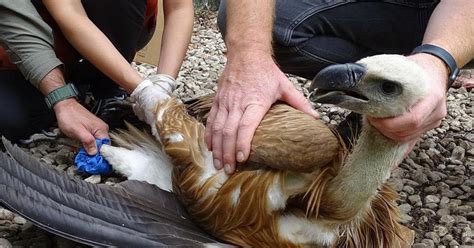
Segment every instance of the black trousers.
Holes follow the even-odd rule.
[[[408,54],[421,43],[430,16],[439,1],[433,0],[396,0],[374,1],[339,0],[330,1],[320,0],[297,1],[289,0],[276,0],[275,15],[275,22],[273,30],[273,46],[275,59],[284,72],[311,79],[322,69],[332,64],[354,62],[364,57],[384,53]],[[225,16],[226,0],[222,0],[219,12],[218,21],[219,27],[225,38]]]
[[[82,3],[89,17],[95,24],[111,41],[119,51],[129,62],[133,60],[135,53],[148,42],[153,34],[156,17],[156,0],[103,0],[99,1],[89,0],[83,0]],[[0,69],[0,135],[4,135],[9,139],[15,141],[26,138],[32,134],[40,131],[54,124],[54,113],[48,109],[44,101],[44,96],[35,88],[16,70],[4,70]],[[108,98],[125,93],[114,82],[98,70],[89,62],[82,57],[67,41],[62,35],[59,28],[42,4],[40,0],[32,0],[43,19],[53,28],[55,40],[55,52],[65,65],[65,74],[67,82],[74,82],[76,86],[84,91],[91,91],[96,100]]]

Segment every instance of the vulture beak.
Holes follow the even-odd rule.
[[[366,73],[366,69],[363,65],[352,63],[348,63],[346,64],[338,64],[327,67],[320,71],[315,77],[309,89],[311,93],[309,97],[310,101],[319,103],[332,104],[339,104],[343,102],[367,102],[368,99],[359,91],[357,87]]]

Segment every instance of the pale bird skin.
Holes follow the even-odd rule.
[[[185,106],[173,97],[160,102],[157,107],[157,122],[158,138],[163,146],[132,127],[129,134],[115,134],[113,138],[121,148],[104,145],[101,152],[113,165],[119,171],[138,180],[142,179],[166,189],[171,187],[162,184],[172,182],[172,190],[181,200],[194,220],[209,233],[227,242],[246,247],[407,247],[413,243],[413,232],[399,223],[399,213],[395,202],[398,194],[385,183],[390,175],[391,167],[401,161],[408,148],[406,144],[399,144],[387,139],[365,121],[360,135],[349,155],[340,144],[338,137],[321,122],[285,105],[277,104],[268,112],[258,129],[252,143],[252,152],[248,163],[240,166],[238,171],[230,176],[213,166],[211,152],[207,150],[204,140],[204,125],[188,114]],[[429,91],[424,70],[400,55],[378,55],[361,60],[354,64],[339,65],[327,68],[316,77],[310,89],[320,88],[309,97],[314,101],[334,104],[368,116],[385,117],[400,115]],[[191,105],[189,110],[198,116],[205,117],[208,99]],[[133,159],[119,159],[127,154],[123,149],[135,152]],[[148,162],[151,158],[156,159],[155,163]]]

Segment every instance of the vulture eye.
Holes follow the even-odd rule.
[[[386,81],[382,83],[380,87],[381,87],[381,91],[386,95],[393,95],[399,93],[400,93],[401,89],[399,85],[397,83],[389,81]]]

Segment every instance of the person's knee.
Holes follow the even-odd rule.
[[[2,115],[0,115],[0,135],[4,136],[8,139],[15,142],[21,139],[26,139],[33,134],[40,132],[45,129],[52,125],[54,121],[54,117],[52,113],[43,113],[45,114],[38,113],[38,115],[30,116],[26,113],[14,112],[5,113],[5,111],[2,111]]]
[[[0,131],[1,135],[14,142],[18,141],[18,140],[27,138],[34,133],[33,128],[28,122],[27,118],[19,115],[10,115],[4,116],[0,120]]]

